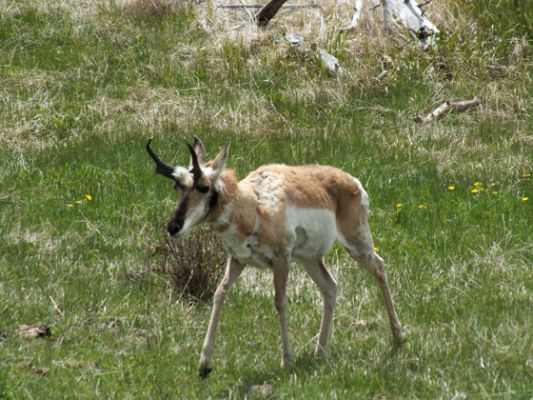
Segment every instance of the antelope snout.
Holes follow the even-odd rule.
[[[168,233],[172,236],[174,236],[179,233],[180,230],[182,229],[183,223],[173,220],[168,223],[167,228]]]

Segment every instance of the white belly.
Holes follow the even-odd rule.
[[[255,234],[249,236],[243,241],[236,240],[235,229],[232,227],[221,236],[224,246],[231,256],[237,259],[242,264],[255,266],[261,268],[272,268],[272,264],[274,256],[272,249],[268,246],[259,243]]]
[[[290,206],[286,207],[286,225],[280,228],[279,235],[288,238],[285,250],[295,259],[306,259],[322,257],[328,252],[337,238],[337,230],[335,214],[331,210],[323,209],[298,208]],[[254,232],[243,240],[238,238],[236,227],[231,227],[221,235],[222,242],[229,254],[243,264],[247,264],[262,268],[272,268],[275,252],[282,249],[274,249],[267,243],[259,243],[257,236],[262,224],[258,223]]]
[[[335,214],[331,210],[323,209],[298,208],[289,206],[286,211],[288,225],[294,233],[295,240],[292,249],[292,255],[296,258],[314,258],[324,256],[330,249],[337,238],[337,230]]]

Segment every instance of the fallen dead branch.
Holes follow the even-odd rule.
[[[264,4],[220,4],[215,8],[224,9],[260,9],[264,7]],[[321,9],[320,5],[311,3],[309,4],[289,4],[282,6],[286,9],[308,9],[306,8],[315,9]]]
[[[436,120],[440,119],[444,116],[450,111],[459,112],[463,112],[472,107],[480,104],[481,100],[474,98],[475,99],[454,102],[447,100],[436,108],[429,114],[421,114],[414,117],[415,122],[423,123],[427,123]]]
[[[427,49],[433,42],[434,37],[439,34],[439,30],[424,14],[420,7],[416,4],[414,0],[380,0],[380,5],[383,9],[383,31],[386,35],[389,31],[389,23],[390,15],[392,14],[419,39],[423,49]],[[277,13],[282,6],[289,7],[290,5],[283,6],[287,0],[270,0],[267,4],[262,7],[257,5],[238,5],[220,8],[261,8],[255,17],[256,21],[259,26],[266,26],[269,22]],[[354,12],[352,19],[348,27],[341,31],[349,31],[355,28],[358,24],[362,16],[364,5],[364,0],[354,0],[354,4],[353,8]],[[292,8],[321,8],[317,5],[313,4],[307,4],[303,5],[292,5]],[[432,0],[428,0],[423,4],[426,5]]]
[[[475,98],[471,100],[460,101],[452,103],[452,105],[454,108],[456,112],[462,112],[473,106],[477,106],[477,105],[481,104],[481,100]]]

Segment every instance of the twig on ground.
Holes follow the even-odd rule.
[[[415,122],[423,123],[427,123],[436,120],[440,119],[450,111],[463,112],[472,107],[480,104],[481,100],[474,98],[475,99],[454,102],[447,100],[436,108],[429,114],[420,114],[414,117]]]

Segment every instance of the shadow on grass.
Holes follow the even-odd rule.
[[[242,371],[235,382],[230,387],[226,387],[217,397],[228,398],[228,391],[231,398],[266,398],[270,399],[281,398],[282,393],[277,393],[277,388],[285,388],[290,387],[292,381],[306,381],[316,375],[325,376],[343,374],[342,369],[352,370],[347,366],[353,364],[345,358],[352,356],[354,362],[360,358],[366,358],[363,354],[343,351],[338,349],[325,358],[316,356],[311,352],[305,352],[295,356],[292,363],[287,367],[283,367],[279,364],[268,363],[259,367],[252,366]],[[383,362],[388,365],[399,357],[405,350],[405,342],[399,343],[391,338],[388,348],[383,351]],[[381,370],[382,364],[375,368]]]
[[[310,353],[295,357],[290,366],[286,367],[279,365],[272,368],[264,367],[260,369],[249,368],[241,377],[238,383],[231,388],[231,392],[235,394],[237,398],[267,398],[272,399],[280,397],[276,394],[275,387],[280,385],[285,386],[292,376],[311,375],[313,372],[327,364],[334,364],[332,359],[325,359],[317,357]],[[262,393],[261,390],[267,391]]]

